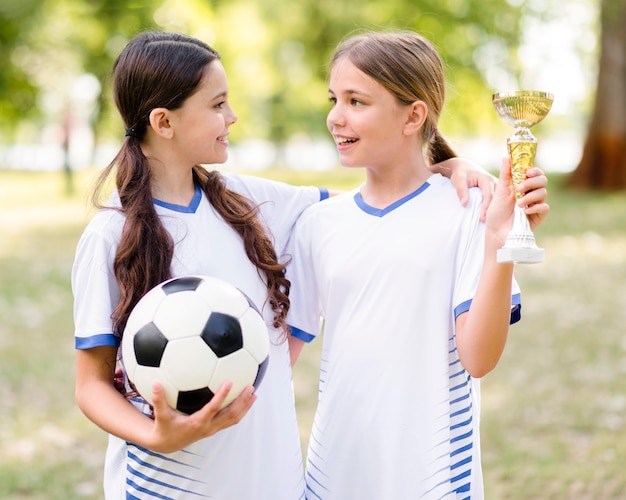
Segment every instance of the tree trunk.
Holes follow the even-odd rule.
[[[626,28],[626,0],[601,0],[601,42],[598,80],[593,117],[590,124],[581,160],[579,164],[567,181],[570,186],[589,189],[618,190],[626,190]]]

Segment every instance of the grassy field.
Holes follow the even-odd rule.
[[[626,194],[592,194],[566,190],[559,176],[551,178],[550,190],[551,216],[536,233],[538,243],[546,249],[546,263],[532,266],[518,266],[517,275],[524,294],[523,321],[512,328],[509,343],[499,366],[482,380],[482,448],[487,499],[626,499],[626,232]],[[83,417],[73,400],[73,346],[72,301],[69,278],[75,244],[89,216],[86,194],[94,172],[85,172],[76,178],[77,196],[64,196],[64,180],[59,173],[41,174],[0,171],[0,380],[0,499],[101,499],[102,464],[106,442],[106,435]],[[294,375],[303,441],[307,439],[316,399],[319,345],[306,349]],[[345,169],[331,175],[272,171],[266,174],[295,183],[310,183],[340,188],[354,186],[360,179]]]

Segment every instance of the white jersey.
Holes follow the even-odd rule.
[[[267,290],[256,268],[247,258],[240,236],[217,215],[199,187],[190,206],[184,207],[155,201],[157,213],[175,242],[172,276],[207,275],[224,279],[244,291],[262,311],[272,337],[269,363],[263,382],[257,390],[258,399],[240,423],[175,453],[158,454],[110,435],[105,465],[104,493],[108,500],[143,498],[207,498],[219,500],[249,500],[253,499],[294,500],[304,498],[304,478],[292,383],[288,344],[279,338],[281,333],[272,327],[273,312],[266,302]],[[119,298],[119,290],[113,272],[113,263],[125,218],[119,211],[106,209],[98,212],[87,226],[78,245],[72,275],[72,285],[75,297],[75,333],[77,350],[104,345],[119,346],[120,340],[112,333],[111,314]],[[226,174],[227,186],[261,205],[260,216],[274,243],[278,254],[282,254],[296,219],[306,207],[326,197],[328,193],[312,187],[297,187],[257,178]],[[139,398],[132,402],[143,412],[149,411],[146,402]],[[119,206],[119,200],[115,194],[111,203]]]
[[[481,202],[479,189],[470,189],[470,207],[463,208],[450,181],[437,173],[419,189],[385,209],[375,209],[364,202],[357,189],[307,209],[297,223],[289,250],[294,264],[288,270],[292,282],[289,321],[295,335],[307,341],[318,333],[322,316],[324,322],[319,399],[308,450],[306,476],[308,499],[343,500],[403,500],[483,497],[479,442],[479,386],[460,363],[455,340],[455,317],[469,309],[480,276],[484,253],[485,226],[479,221]],[[520,291],[514,282],[512,301],[512,321],[519,319]]]

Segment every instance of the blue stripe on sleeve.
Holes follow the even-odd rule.
[[[510,324],[514,324],[521,320],[521,294],[517,293],[512,296],[511,305],[511,311]],[[461,314],[469,311],[472,301],[471,299],[458,305],[454,310],[454,317],[457,318]]]
[[[75,337],[75,348],[82,350],[89,349],[97,347],[106,346],[111,346],[118,347],[120,343],[120,339],[112,333],[102,334],[94,335],[87,337]]]
[[[455,319],[460,315],[465,312],[469,311],[471,304],[472,300],[470,299],[458,305],[454,310],[454,315]]]
[[[328,199],[330,195],[329,196],[329,192],[327,188],[319,188],[320,192],[320,201],[322,201]]]
[[[521,320],[521,294],[517,293],[512,296],[512,304],[511,317],[510,324],[513,324]]]
[[[291,335],[303,341],[308,343],[312,341],[315,337],[315,336],[308,333],[304,331],[290,325],[291,331]]]

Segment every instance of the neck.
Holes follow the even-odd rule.
[[[151,161],[152,177],[152,183],[151,188],[153,197],[162,201],[169,203],[187,206],[191,201],[195,193],[195,188],[191,168],[184,169],[170,168],[163,166],[162,164]]]
[[[377,208],[384,208],[399,200],[413,192],[425,183],[432,174],[425,164],[421,163],[411,168],[403,169],[385,170],[370,168],[366,168],[367,175],[365,184],[361,187],[361,195],[366,203],[371,206]]]
[[[141,144],[142,152],[147,159],[150,167],[152,180],[151,185],[152,197],[164,202],[186,206],[191,202],[195,193],[195,187],[193,181],[192,169],[193,165],[187,163],[185,157],[179,154],[170,142],[159,137],[149,128],[145,138]]]

